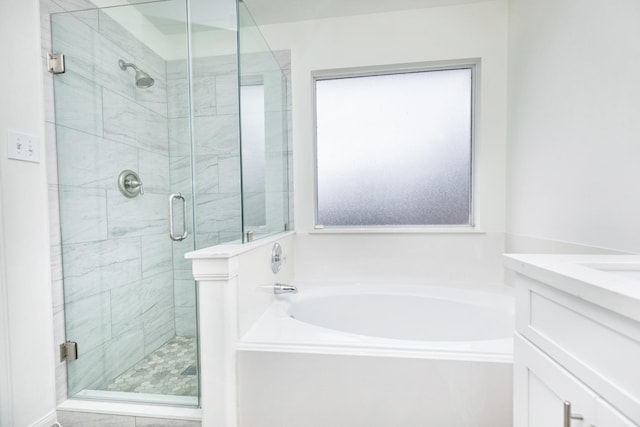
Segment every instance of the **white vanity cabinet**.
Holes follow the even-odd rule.
[[[514,356],[514,427],[640,427],[640,280],[623,277],[591,267],[603,259],[593,256],[507,255],[505,265],[515,271],[516,329]],[[620,264],[624,258],[624,265],[640,265],[640,257],[616,257]]]
[[[594,427],[632,427],[639,426],[601,398],[592,390],[524,338],[518,334],[515,339],[514,390],[514,427],[563,427],[567,426]]]

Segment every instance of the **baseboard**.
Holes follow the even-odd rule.
[[[39,420],[31,424],[30,427],[50,427],[54,426],[58,427],[56,410],[54,409],[46,415]]]

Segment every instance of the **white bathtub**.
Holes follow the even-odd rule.
[[[513,299],[507,287],[485,287],[480,290],[457,287],[410,285],[357,285],[303,287],[298,294],[285,294],[278,296],[268,310],[241,340],[241,349],[264,349],[281,350],[294,347],[299,351],[342,353],[359,352],[372,353],[400,351],[412,356],[511,362],[513,343]]]
[[[274,303],[241,339],[238,348],[239,426],[286,427],[366,426],[511,427],[513,299],[507,287],[464,288],[452,286],[395,285],[358,285],[299,287],[301,292],[276,297]]]

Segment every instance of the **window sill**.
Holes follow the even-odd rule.
[[[325,234],[486,234],[486,232],[475,227],[399,227],[395,228],[391,227],[330,227],[316,226],[314,229],[309,231],[308,234],[316,234],[320,235]]]

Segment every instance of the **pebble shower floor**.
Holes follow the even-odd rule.
[[[100,388],[104,390],[155,394],[189,396],[197,396],[198,390],[197,362],[196,358],[197,350],[196,337],[182,337],[176,336],[162,346],[109,383]]]

